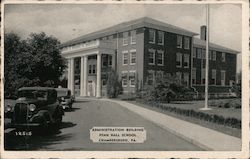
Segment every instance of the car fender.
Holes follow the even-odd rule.
[[[44,118],[48,121],[52,121],[53,120],[49,112],[50,111],[44,110],[40,110],[36,115],[35,114],[33,118],[36,117],[40,117]]]

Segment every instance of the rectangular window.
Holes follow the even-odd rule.
[[[176,75],[177,81],[180,85],[182,81],[182,73],[180,72],[176,72]]]
[[[206,60],[204,58],[202,61],[202,68],[205,68],[206,66]]]
[[[209,60],[212,60],[212,51],[210,49],[209,54]]]
[[[130,87],[135,87],[135,77],[131,77],[130,80]]]
[[[128,77],[128,72],[126,71],[122,71],[122,78],[121,76],[122,80],[122,87],[127,87],[128,83],[128,79],[127,81]]]
[[[92,72],[92,65],[89,65],[89,74],[93,73]]]
[[[205,84],[205,69],[203,67],[201,74],[202,78],[201,76],[202,83],[200,84]]]
[[[184,73],[184,84],[185,86],[189,86],[189,74],[188,73]]]
[[[130,65],[135,65],[136,63],[136,50],[130,50]]]
[[[212,57],[213,61],[216,61],[216,51],[212,51]]]
[[[155,30],[150,29],[149,32],[149,43],[155,43]]]
[[[147,84],[149,85],[153,85],[154,83],[154,71],[148,71]]]
[[[123,53],[123,65],[128,65],[128,51],[121,52]]]
[[[212,85],[216,85],[216,69],[212,69],[212,79],[211,83]]]
[[[198,48],[200,49],[197,48],[197,58],[200,59],[202,58],[202,49]]]
[[[226,54],[224,53],[222,53],[222,62],[225,62],[226,60]]]
[[[134,30],[130,32],[131,34],[131,44],[136,44],[136,30]]]
[[[183,63],[184,67],[185,68],[189,68],[189,55],[188,54],[184,54],[184,65]]]
[[[157,65],[163,66],[164,64],[164,51],[162,50],[158,50],[157,53]]]
[[[186,50],[190,49],[190,38],[189,37],[185,37],[184,40],[184,49],[188,49]]]
[[[182,36],[178,35],[177,36],[177,48],[182,48]]]
[[[128,45],[128,32],[123,32],[123,45]]]
[[[192,71],[192,83],[195,84],[196,84],[196,68],[193,68]]]
[[[96,65],[93,65],[93,70],[92,71],[94,75],[96,72]]]
[[[122,87],[127,87],[127,83],[128,85],[127,81],[128,83],[127,79],[123,78],[125,79],[122,79]]]
[[[194,48],[193,51],[193,58],[196,58],[197,48]]]
[[[108,63],[108,55],[102,55],[102,67],[107,67]]]
[[[181,53],[177,53],[176,56],[176,67],[182,67],[182,54]]]
[[[153,49],[149,49],[149,65],[154,65],[155,63],[155,50]]]
[[[105,87],[106,85],[106,80],[104,79],[102,79],[102,86]]]
[[[221,70],[221,85],[224,86],[225,86],[225,76],[226,72],[223,70]]]
[[[205,59],[206,59],[206,50],[202,49],[202,58]]]
[[[158,31],[158,44],[160,45],[164,45],[164,32],[160,31]]]
[[[108,65],[111,66],[112,66],[112,58],[114,58],[110,55],[108,55]]]

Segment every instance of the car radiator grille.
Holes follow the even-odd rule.
[[[28,121],[27,122],[28,114],[28,108],[27,104],[23,103],[17,103],[14,109],[14,122],[17,123],[21,124],[22,123],[27,123]]]

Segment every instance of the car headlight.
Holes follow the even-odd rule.
[[[9,105],[6,106],[6,111],[9,112],[12,110],[12,107]]]
[[[29,110],[32,111],[34,111],[36,108],[35,104],[30,104],[29,106]]]

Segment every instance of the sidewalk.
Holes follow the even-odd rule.
[[[186,140],[206,150],[225,151],[240,151],[241,149],[241,139],[218,132],[201,126],[184,121],[164,114],[147,109],[124,101],[120,101],[108,99],[100,99],[103,100],[113,102],[118,104],[136,113],[144,118],[153,122],[161,127]]]

